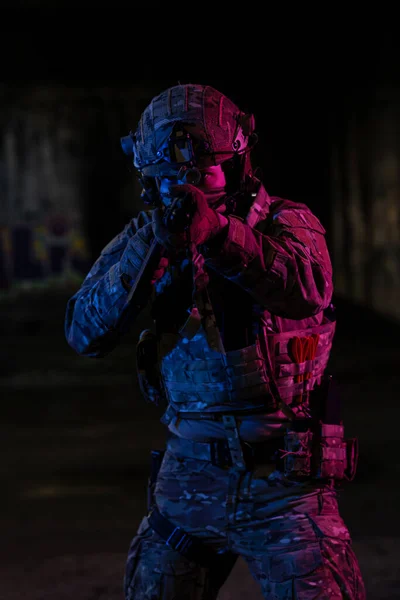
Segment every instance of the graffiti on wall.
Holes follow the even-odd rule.
[[[13,227],[0,227],[0,294],[4,295],[8,292],[29,289],[41,289],[48,286],[63,286],[80,281],[84,273],[88,270],[89,262],[85,239],[79,230],[68,227],[62,214],[54,221],[34,224],[22,223]]]
[[[33,104],[29,109],[20,108],[5,125],[1,140],[1,175],[0,230],[0,292],[4,294],[11,291],[61,284],[80,277],[88,258],[82,227],[79,205],[81,199],[80,180],[80,166],[72,150],[79,133],[64,119],[57,119],[56,123],[49,118],[48,112]]]
[[[95,231],[107,236],[107,225],[118,227],[118,211],[134,214],[136,207],[132,200],[134,191],[131,184],[125,185],[121,162],[124,156],[118,145],[121,124],[134,123],[138,116],[135,112],[138,91],[134,89],[124,90],[90,90],[82,88],[67,89],[61,86],[47,86],[40,88],[33,86],[20,93],[9,117],[0,124],[0,295],[22,290],[64,285],[82,280],[91,266],[93,223]],[[103,214],[107,214],[107,224],[102,223]],[[107,213],[109,205],[113,208],[112,214]]]

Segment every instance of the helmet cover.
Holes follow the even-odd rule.
[[[182,166],[202,168],[222,163],[236,154],[241,154],[246,151],[250,135],[254,132],[254,116],[241,111],[231,100],[211,86],[192,84],[173,86],[154,97],[141,115],[136,132],[120,140],[125,153],[134,156],[134,166],[147,176],[165,176],[178,173]]]

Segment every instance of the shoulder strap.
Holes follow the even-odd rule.
[[[270,207],[272,200],[262,184],[261,184],[247,215],[245,219],[245,223],[254,228],[257,224],[265,219],[269,213]]]

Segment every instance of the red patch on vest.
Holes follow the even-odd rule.
[[[319,339],[319,334],[311,334],[313,335],[301,337],[296,336],[290,339],[290,352],[292,360],[296,363],[301,363],[315,358]],[[311,378],[311,372],[296,375],[295,382],[299,383]],[[303,393],[295,397],[295,401],[299,403],[303,402]]]

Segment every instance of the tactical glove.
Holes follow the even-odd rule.
[[[180,195],[186,195],[191,201],[193,205],[192,217],[187,230],[187,242],[198,246],[203,244],[213,238],[223,229],[225,219],[209,206],[206,197],[202,191],[193,185],[187,184],[172,187],[172,193],[176,193]]]
[[[179,211],[174,220],[172,217],[166,221],[164,211],[157,207],[153,212],[153,229],[155,237],[162,245],[168,249],[181,249],[193,244],[197,246],[201,245],[213,238],[226,226],[227,220],[210,207],[203,192],[193,185],[187,184],[172,186],[171,192],[184,200],[184,210],[186,221],[179,219]],[[179,230],[176,229],[176,224],[180,221],[183,223]]]
[[[179,232],[175,231],[172,231],[172,228],[165,219],[165,209],[158,207],[153,210],[152,217],[152,227],[154,235],[158,243],[171,252],[184,249],[185,248],[186,236],[184,230]]]

